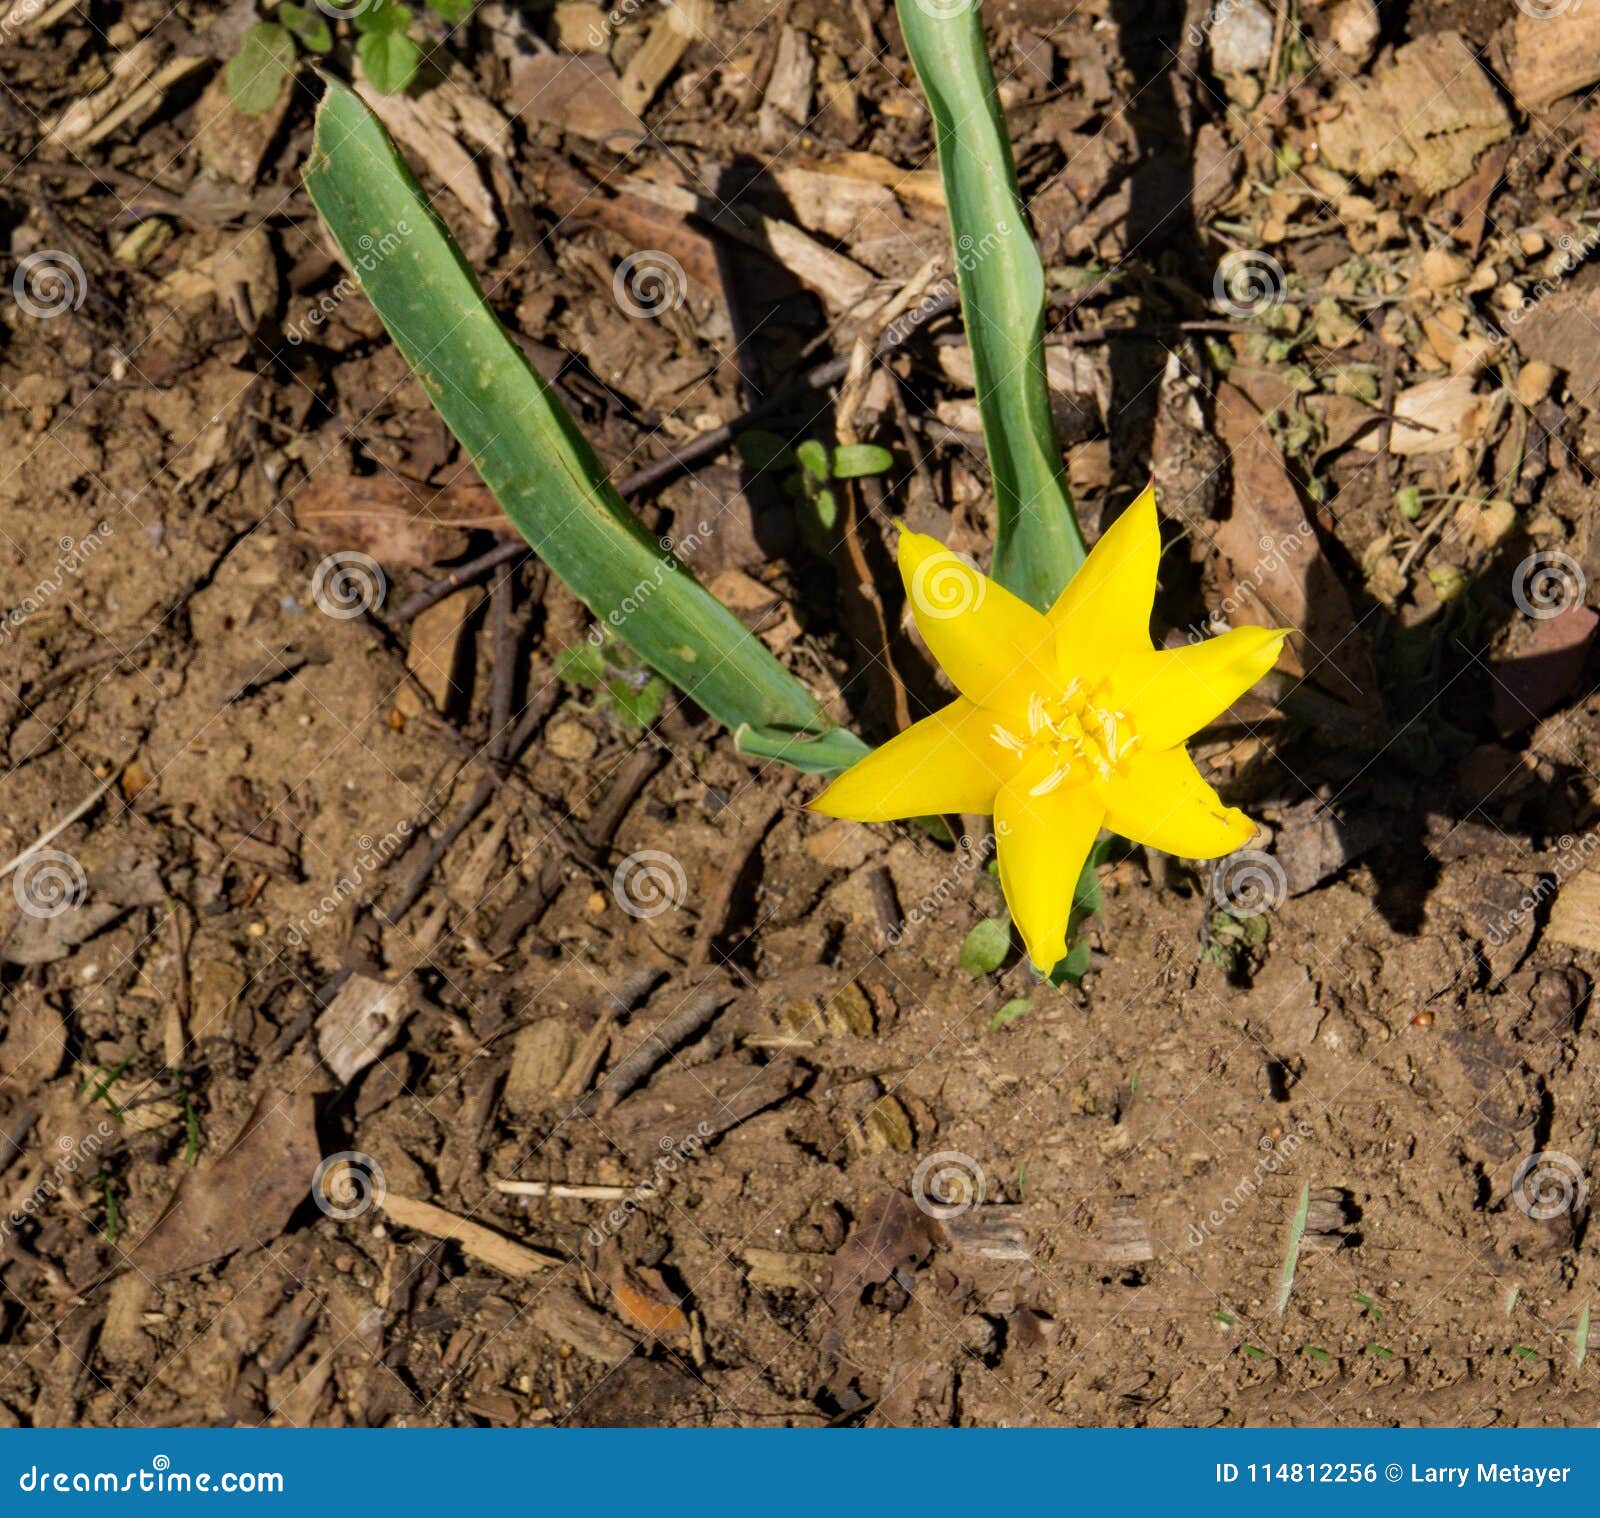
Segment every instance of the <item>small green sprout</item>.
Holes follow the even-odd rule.
[[[238,52],[228,61],[223,78],[231,102],[244,114],[263,114],[278,101],[284,80],[296,67],[299,47],[321,58],[349,48],[343,24],[337,32],[329,20],[347,21],[354,33],[354,56],[362,75],[380,94],[403,92],[418,75],[424,50],[412,34],[415,16],[411,8],[397,0],[357,0],[357,5],[323,9],[282,0],[269,19],[258,22],[243,34]],[[456,26],[471,14],[472,0],[429,0],[430,8],[449,26]]]
[[[816,439],[806,439],[791,447],[784,439],[768,432],[750,431],[741,436],[738,445],[747,465],[758,473],[773,467],[787,470],[782,489],[793,498],[806,504],[815,522],[826,531],[832,531],[838,520],[838,500],[832,487],[835,482],[885,473],[893,466],[893,455],[885,448],[869,444],[828,445]]]
[[[667,683],[633,658],[627,647],[606,635],[600,642],[588,641],[562,650],[556,657],[556,672],[563,680],[595,691],[600,707],[610,710],[625,730],[636,731],[649,726],[660,713],[667,690]]]

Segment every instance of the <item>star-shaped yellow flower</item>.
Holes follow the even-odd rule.
[[[1081,868],[1102,826],[1149,847],[1192,858],[1221,857],[1246,843],[1256,828],[1241,811],[1224,805],[1182,747],[1185,740],[1224,711],[1274,665],[1287,633],[1251,626],[1172,652],[1154,649],[1149,632],[1161,548],[1154,492],[1149,488],[1110,526],[1048,613],[1040,613],[928,536],[903,530],[897,555],[919,632],[961,695],[849,768],[810,805],[826,815],[873,822],[944,813],[994,814],[1000,877],[1006,900],[1033,965],[1046,974],[1066,955],[1068,918]]]

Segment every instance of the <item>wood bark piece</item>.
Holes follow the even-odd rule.
[[[782,1059],[760,1066],[736,1056],[728,1056],[690,1069],[673,1071],[657,1079],[648,1089],[621,1102],[599,1123],[609,1138],[625,1152],[656,1151],[662,1143],[709,1142],[801,1088],[809,1073],[792,1059]]]
[[[563,1259],[518,1243],[493,1230],[424,1201],[390,1193],[382,1199],[381,1208],[396,1225],[458,1243],[468,1255],[513,1278],[523,1278],[565,1264]]]
[[[560,1285],[544,1290],[528,1314],[534,1326],[558,1344],[570,1345],[573,1350],[596,1362],[610,1366],[630,1356],[638,1341],[606,1315],[588,1304],[575,1290]]]
[[[436,102],[430,105],[426,95],[414,98],[404,94],[381,94],[362,78],[356,82],[356,92],[400,145],[416,156],[436,176],[480,225],[496,231],[501,223],[494,202],[475,159],[460,142],[452,119]]]
[[[405,982],[393,984],[357,973],[348,978],[316,1021],[318,1051],[331,1071],[345,1084],[376,1060],[393,1041],[410,1010],[410,990]]]

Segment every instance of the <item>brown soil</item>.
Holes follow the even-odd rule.
[[[1454,450],[1376,455],[1356,447],[1334,375],[1360,370],[1379,409],[1452,368],[1439,354],[1491,311],[1492,289],[1424,278],[1430,247],[1525,287],[1591,195],[1594,123],[1581,96],[1525,121],[1472,196],[1381,173],[1341,209],[1295,189],[1340,79],[1389,64],[1322,60],[1330,16],[1310,5],[1272,91],[1223,88],[1171,7],[1130,27],[1120,5],[1005,7],[989,19],[1022,178],[1055,291],[1050,330],[1083,383],[1057,400],[1077,497],[1090,533],[1154,472],[1172,537],[1158,615],[1181,629],[1227,601],[1299,597],[1308,685],[1242,706],[1196,750],[1225,793],[1268,824],[1261,901],[1223,871],[1135,853],[1107,866],[1083,983],[1053,990],[1016,961],[976,978],[956,962],[967,930],[1002,907],[980,827],[954,847],[924,829],[829,823],[802,810],[817,782],[750,763],[700,713],[670,701],[644,732],[554,665],[590,628],[582,607],[525,562],[496,593],[410,625],[391,616],[408,596],[494,541],[473,524],[398,549],[305,510],[312,481],[359,506],[393,478],[463,487],[471,475],[360,295],[347,295],[300,182],[317,82],[306,70],[263,129],[228,113],[209,58],[92,143],[46,132],[143,33],[220,56],[243,11],[156,25],[162,6],[93,0],[6,46],[0,184],[13,270],[39,251],[71,259],[82,299],[55,316],[0,302],[2,859],[96,798],[49,846],[67,910],[40,910],[40,855],[7,876],[0,1056],[0,1422],[37,1425],[1594,1423],[1600,1403],[1584,1343],[1597,1272],[1585,1246],[1600,1050],[1587,1006],[1600,930],[1588,875],[1598,755],[1590,621],[1520,615],[1512,581],[1530,551],[1559,549],[1596,584],[1588,539],[1594,430],[1575,360],[1534,349],[1535,322],[1471,377],[1480,406]],[[481,163],[494,229],[424,175],[486,287],[620,478],[871,332],[762,251],[635,194],[599,212],[590,180],[696,176],[892,283],[944,248],[942,213],[912,190],[831,226],[828,189],[778,172],[870,152],[900,172],[932,168],[929,124],[887,9],[734,0],[642,111],[651,136],[631,152],[525,113]],[[843,717],[878,738],[940,693],[892,595],[886,647],[855,564],[728,452],[636,501],[652,530],[681,537],[711,517],[696,566]],[[895,451],[896,469],[856,497],[866,569],[885,585],[893,514],[982,557],[992,529],[987,479],[947,315],[905,345],[861,399],[857,431]],[[489,8],[450,42],[467,95],[516,116],[517,28],[556,44],[556,22]],[[688,296],[657,321],[631,318],[611,293],[619,260],[649,243],[678,248]],[[319,562],[350,547],[373,552],[390,584],[376,616],[327,616],[311,586]],[[1287,286],[1265,312],[1220,309],[1211,271],[1225,252],[1265,240]],[[1385,14],[1384,48],[1456,26],[1493,67],[1511,4]],[[341,1080],[324,1010],[364,995],[383,1012],[377,1054]],[[709,979],[719,1006],[619,1094],[622,1063]],[[1302,562],[1259,570],[1211,538],[1230,519],[1251,543],[1308,520],[1317,545]],[[429,846],[487,774],[502,781],[403,914],[394,905]],[[495,652],[538,730],[515,764],[483,760],[505,719]],[[774,94],[797,45],[816,66],[799,123]],[[792,437],[832,435],[825,396],[768,424]],[[314,1163],[349,1151],[382,1177],[381,1201]],[[612,1189],[596,1197],[507,1194],[504,1181]],[[655,10],[623,25],[612,59],[624,73]],[[1190,192],[1222,149],[1234,156],[1222,194]],[[1532,359],[1572,372],[1533,396]],[[1550,300],[1585,298],[1580,268]]]

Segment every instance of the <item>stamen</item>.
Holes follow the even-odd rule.
[[[993,741],[1002,747],[1016,753],[1022,753],[1026,746],[1023,740],[997,722],[992,728],[990,736]]]
[[[1029,795],[1039,797],[1048,794],[1058,787],[1065,779],[1068,772],[1066,767],[1057,767],[1043,780],[1030,788]]]
[[[1029,709],[1029,714],[1030,733],[1035,735],[1048,724],[1048,720],[1043,699],[1036,691],[1030,696]]]

